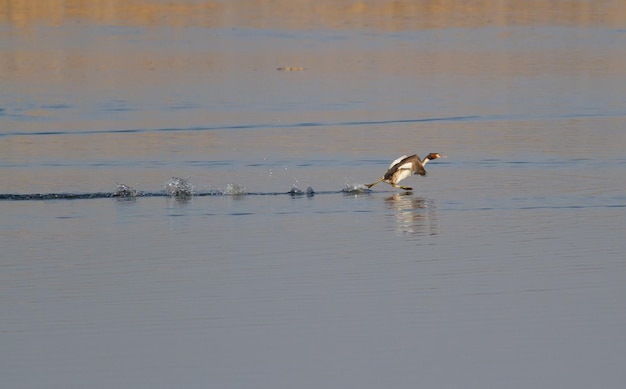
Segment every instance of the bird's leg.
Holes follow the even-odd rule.
[[[381,178],[374,182],[375,183],[369,184],[364,185],[368,188],[370,188],[379,183],[382,181],[383,181],[384,177],[381,177]]]
[[[392,183],[390,184],[395,188],[402,189],[407,191],[411,191],[414,189],[411,187],[406,186],[402,186]]]

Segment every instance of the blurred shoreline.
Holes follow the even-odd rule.
[[[531,0],[527,1],[475,0],[465,1],[447,0],[395,1],[303,1],[272,1],[268,0],[248,1],[202,1],[96,0],[92,1],[76,0],[70,1],[48,0],[31,1],[23,0],[2,0],[0,4],[0,23],[8,23],[27,31],[39,25],[58,25],[80,21],[104,25],[127,26],[153,26],[222,28],[231,27],[266,29],[364,29],[380,31],[396,31],[443,28],[460,28],[490,26],[534,25],[591,26],[602,25],[617,28],[626,27],[626,2],[615,0],[590,1],[586,0]]]

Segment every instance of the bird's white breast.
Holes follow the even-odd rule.
[[[398,169],[394,175],[394,182],[397,183],[412,175],[412,171],[410,170],[411,166],[410,162],[409,164],[404,164]]]

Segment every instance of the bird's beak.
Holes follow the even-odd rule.
[[[439,156],[442,158],[447,158],[447,156]]]

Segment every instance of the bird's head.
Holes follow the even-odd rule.
[[[436,159],[443,158],[448,158],[445,156],[443,156],[438,153],[430,153],[426,158],[431,161]]]

